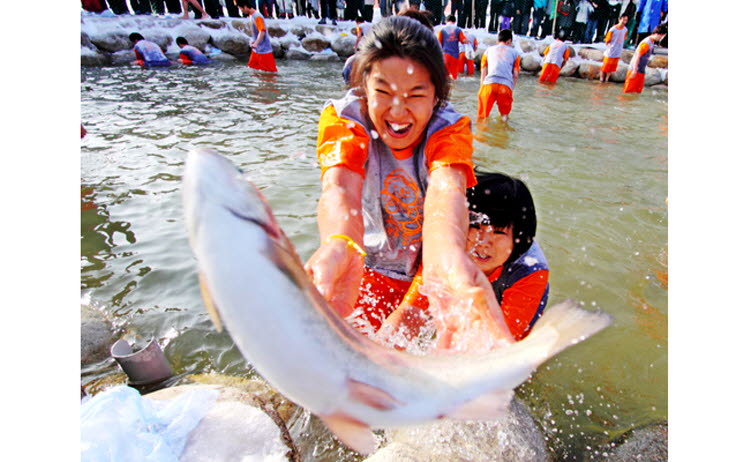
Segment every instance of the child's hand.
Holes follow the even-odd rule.
[[[352,312],[358,296],[360,282],[363,275],[364,262],[362,257],[348,245],[346,241],[338,239],[332,239],[322,245],[312,256],[305,265],[305,269],[312,279],[313,283],[328,302],[342,317],[346,317]]]

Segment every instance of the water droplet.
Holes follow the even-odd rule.
[[[370,133],[373,139],[378,139],[379,135],[377,131],[373,129],[373,130],[370,131]]]
[[[413,74],[414,70],[413,66],[411,64],[407,66],[407,70],[406,70],[409,75]]]

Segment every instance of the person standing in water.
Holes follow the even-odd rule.
[[[250,44],[251,50],[251,54],[248,63],[248,67],[259,70],[273,72],[277,72],[277,69],[270,41],[263,16],[257,10],[256,0],[235,0],[235,3],[242,13],[246,14],[250,19],[250,23],[253,35],[253,39]]]
[[[627,15],[621,15],[616,25],[610,28],[605,37],[604,41],[607,45],[604,55],[603,64],[600,71],[601,74],[600,79],[601,82],[607,82],[611,74],[616,71],[628,31],[626,25],[629,19]]]
[[[437,32],[437,38],[442,48],[446,68],[453,79],[457,79],[459,70],[460,46],[467,42],[466,38],[461,28],[456,25],[456,19],[454,15],[449,15],[446,20],[446,25]]]
[[[384,320],[402,301],[421,263],[425,281],[433,281],[458,298],[486,303],[496,302],[484,275],[465,252],[469,222],[465,191],[476,182],[473,170],[471,123],[469,117],[456,112],[449,102],[450,82],[442,56],[442,48],[432,31],[413,18],[401,16],[390,16],[378,22],[360,43],[360,50],[351,75],[351,88],[342,99],[328,100],[320,116],[317,153],[321,168],[322,190],[318,204],[317,221],[321,244],[304,266],[317,288],[336,311],[363,332],[375,332]],[[501,322],[496,327],[510,337],[507,327]]]
[[[520,72],[520,53],[512,47],[512,33],[510,29],[503,29],[498,34],[497,44],[487,49],[481,59],[480,89],[478,95],[478,105],[477,120],[486,118],[490,115],[492,108],[496,103],[503,121],[507,121],[513,102],[513,90]]]
[[[557,81],[560,71],[567,61],[570,55],[570,48],[564,43],[565,35],[565,30],[560,30],[557,35],[555,40],[545,48],[543,66],[540,73],[539,82],[553,84]]]
[[[658,25],[653,29],[652,34],[641,41],[636,50],[630,63],[623,89],[623,93],[641,93],[645,83],[645,74],[647,65],[656,45],[663,39],[667,32],[667,27],[664,25]]]

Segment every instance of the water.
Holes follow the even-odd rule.
[[[279,75],[256,74],[242,63],[151,71],[129,67],[81,69],[81,119],[89,134],[81,141],[81,293],[83,302],[100,309],[125,330],[125,338],[137,342],[152,336],[158,338],[175,372],[218,372],[233,375],[252,374],[227,334],[215,332],[200,301],[194,257],[189,250],[182,217],[179,189],[185,153],[196,146],[213,147],[248,172],[269,200],[281,224],[305,260],[313,253],[318,241],[314,210],[319,193],[319,171],[315,159],[318,114],[326,99],[344,94],[339,64],[279,60]],[[487,123],[476,125],[475,162],[486,170],[499,170],[524,179],[535,198],[539,225],[537,237],[550,263],[551,303],[572,297],[588,308],[600,308],[615,316],[614,326],[551,360],[517,391],[545,431],[549,446],[560,460],[580,460],[601,455],[601,446],[631,428],[667,420],[667,91],[647,88],[641,96],[622,96],[621,87],[562,78],[554,88],[540,86],[532,76],[521,74],[508,127],[494,113]],[[309,425],[313,433],[308,458],[359,460],[356,456],[332,446],[326,432]],[[451,96],[455,107],[474,118],[479,77],[459,79]],[[83,368],[82,381],[90,385],[118,369],[110,360]]]

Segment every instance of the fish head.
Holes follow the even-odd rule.
[[[206,215],[211,209],[220,208],[229,212],[239,218],[253,222],[261,227],[272,237],[279,237],[281,232],[266,201],[253,184],[246,179],[242,171],[229,160],[211,149],[199,148],[189,152],[185,164],[182,192],[186,222],[190,241],[194,242]]]

